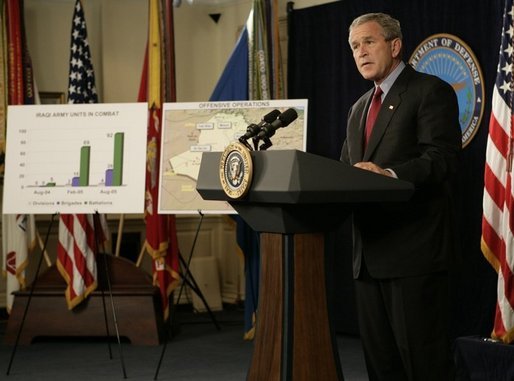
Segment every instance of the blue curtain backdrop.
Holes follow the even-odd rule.
[[[348,42],[348,27],[354,18],[367,12],[386,12],[400,20],[404,36],[404,59],[408,59],[418,44],[431,35],[439,33],[453,34],[466,42],[475,54],[481,66],[485,85],[485,112],[477,134],[463,151],[461,169],[457,180],[461,252],[461,261],[452,272],[454,336],[481,334],[485,336],[490,336],[496,300],[496,274],[483,257],[480,248],[484,161],[489,119],[491,108],[491,96],[496,74],[504,0],[393,0],[369,0],[365,1],[341,1],[304,9],[294,10],[294,2],[289,2],[288,98],[309,98],[307,147],[309,152],[337,159],[345,136],[346,117],[350,106],[358,97],[372,86],[370,82],[362,79],[355,66]],[[327,256],[334,271],[328,274],[332,292],[329,296],[335,309],[336,331],[357,334],[351,274],[350,236],[346,225],[341,225],[327,236]]]

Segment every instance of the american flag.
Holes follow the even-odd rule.
[[[505,5],[496,82],[494,87],[485,165],[482,229],[482,240],[481,245],[483,254],[498,273],[497,302],[492,337],[507,343],[514,341],[514,220],[513,165],[514,143],[513,114],[514,91],[513,64],[514,45],[513,40],[514,35],[513,16],[513,0],[506,0]]]
[[[95,85],[95,81],[93,68],[87,36],[86,23],[81,1],[77,0],[75,7],[72,24],[71,43],[69,74],[68,99],[68,103],[98,103],[98,98]]]
[[[95,239],[95,223],[92,215],[77,214],[70,215],[60,215],[59,236],[57,251],[57,266],[61,274],[67,283],[66,298],[69,310],[73,308],[88,296],[97,286],[97,273],[95,249],[97,240],[100,245],[107,241],[108,233],[105,217],[101,214],[99,224],[98,235]],[[98,99],[96,91],[93,69],[87,36],[86,24],[81,1],[77,0],[75,6],[72,24],[68,96],[68,103],[96,103]]]

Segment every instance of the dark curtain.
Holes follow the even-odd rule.
[[[474,334],[490,336],[496,300],[496,274],[483,257],[480,248],[484,162],[493,87],[496,75],[504,0],[394,0],[369,0],[365,1],[342,1],[296,10],[292,1],[288,5],[289,38],[288,55],[288,98],[305,98],[309,99],[307,145],[309,152],[338,160],[341,146],[345,137],[346,119],[349,108],[358,97],[372,86],[371,82],[362,79],[355,66],[348,42],[348,27],[354,18],[367,12],[386,12],[400,20],[404,37],[404,60],[407,61],[418,44],[431,35],[439,33],[453,34],[463,40],[475,54],[482,68],[485,90],[485,112],[476,135],[463,151],[461,167],[456,183],[461,249],[459,254],[462,260],[452,272],[452,333],[455,337]],[[352,278],[349,228],[346,223],[328,234],[326,242],[329,274],[329,298],[335,313],[336,331],[347,333],[357,333]]]

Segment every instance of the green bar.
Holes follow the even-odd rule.
[[[48,184],[47,182],[45,186],[48,187],[55,187],[56,185],[56,183],[54,182],[49,182]]]
[[[89,146],[83,146],[82,148],[81,146],[80,161],[79,184],[79,186],[88,186],[89,184],[90,161],[90,151],[91,147]]]
[[[121,186],[122,184],[123,167],[124,141],[124,133],[116,133],[114,136],[114,148],[113,171],[113,177],[112,186]]]

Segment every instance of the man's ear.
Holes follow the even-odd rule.
[[[402,40],[398,38],[396,38],[391,41],[392,47],[391,45],[392,53],[392,57],[394,58],[398,58],[400,55],[402,48]]]

